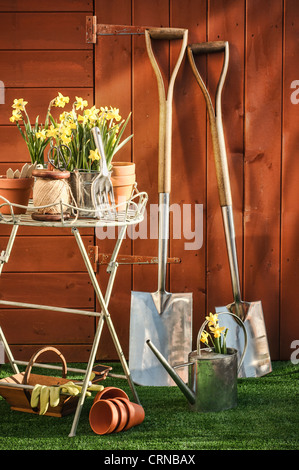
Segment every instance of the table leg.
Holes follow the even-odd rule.
[[[0,259],[0,276],[1,274],[5,263],[7,263],[10,256],[19,226],[17,225],[13,225],[6,249],[6,250],[1,252]],[[19,370],[16,364],[15,364],[13,355],[11,351],[4,335],[3,331],[0,326],[0,339],[3,343],[4,349],[13,370],[15,374],[19,373]]]
[[[140,403],[136,392],[134,384],[131,378],[129,369],[124,356],[107,307],[109,302],[116,272],[117,266],[116,260],[126,229],[126,225],[122,229],[115,246],[110,263],[110,275],[104,300],[101,290],[99,286],[91,264],[80,234],[77,228],[73,228],[72,230],[84,261],[97,298],[100,304],[102,311],[102,315],[99,320],[93,344],[88,363],[85,376],[82,387],[82,391],[75,414],[71,431],[69,435],[72,438],[75,434],[86,393],[89,379],[95,359],[96,353],[98,348],[103,326],[105,318],[120,360],[127,379],[134,396],[138,403]]]

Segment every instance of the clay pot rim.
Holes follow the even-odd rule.
[[[33,177],[23,178],[6,178],[6,176],[2,175],[0,175],[0,188],[5,189],[18,189],[27,188],[32,186],[34,182],[34,178]]]
[[[113,403],[107,400],[99,400],[96,402],[94,402],[90,410],[89,417],[89,422],[92,429],[96,434],[101,435],[108,434],[112,433],[117,426],[118,426],[120,419],[120,412],[117,406]],[[108,408],[111,414],[111,420],[110,427],[109,425],[105,431],[98,432],[100,431],[96,428],[96,427],[93,421],[93,417],[92,412],[95,407],[99,408],[100,407],[104,407]]]
[[[120,388],[111,386],[112,387],[107,387],[105,388],[101,391],[97,393],[94,399],[94,403],[97,401],[101,400],[105,400],[117,398],[124,398],[129,400],[129,398],[127,394],[121,389]],[[112,397],[106,396],[105,398],[105,394],[112,390],[117,391],[117,393],[123,394],[123,396],[119,395],[120,396],[110,396]]]
[[[135,163],[133,162],[116,162],[112,164],[111,176],[120,176],[131,175],[135,173]]]

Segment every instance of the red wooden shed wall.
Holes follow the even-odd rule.
[[[299,79],[298,63],[299,29],[299,6],[296,0],[137,0],[53,1],[49,2],[0,0],[0,78],[5,84],[5,104],[0,106],[0,172],[10,166],[15,168],[28,160],[22,139],[9,120],[12,99],[22,97],[27,100],[30,114],[43,116],[49,101],[60,91],[71,98],[80,95],[99,106],[111,105],[119,108],[123,117],[132,111],[131,128],[135,138],[117,156],[118,160],[135,160],[137,169],[138,188],[149,193],[149,204],[157,204],[158,97],[156,80],[147,56],[143,37],[120,36],[98,37],[94,46],[85,42],[85,16],[96,15],[98,23],[183,27],[189,29],[189,43],[227,39],[230,44],[230,64],[223,95],[223,116],[232,191],[243,300],[262,300],[272,359],[289,359],[292,351],[291,343],[299,337],[298,303],[297,296],[299,247],[297,241],[298,215],[296,192],[298,185],[298,133],[296,123],[299,107],[295,81]],[[170,266],[169,292],[193,292],[194,302],[193,320],[195,337],[206,313],[233,300],[216,181],[209,126],[206,120],[205,102],[185,58],[176,80],[173,104],[172,175],[171,203],[191,206],[193,231],[195,226],[195,204],[203,204],[203,246],[187,251],[185,244],[194,241],[183,238],[170,240],[170,255],[181,258],[181,264]],[[0,298],[13,299],[58,305],[90,309],[98,306],[73,239],[67,230],[21,228],[10,262],[3,270],[0,287]],[[61,348],[69,361],[87,360],[95,326],[93,318],[15,309],[0,308],[0,322],[14,351],[26,358],[40,345],[53,343]],[[127,356],[131,289],[154,292],[157,286],[157,266],[119,266],[110,311],[123,348]],[[123,253],[157,256],[157,240],[133,238],[128,234],[122,248]],[[221,58],[215,56],[196,62],[213,95],[218,80]],[[155,49],[166,79],[176,59],[177,47],[158,43]],[[98,244],[102,252],[111,253],[114,240],[102,240],[91,231],[84,231],[85,245]],[[103,359],[116,359],[111,339],[105,329],[97,357]],[[4,249],[7,241],[8,228],[0,226],[0,249]],[[108,277],[102,266],[98,276],[104,289]]]

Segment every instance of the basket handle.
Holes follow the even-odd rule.
[[[62,362],[63,367],[62,368],[62,377],[66,379],[67,371],[67,364],[65,359],[61,352],[57,349],[51,346],[47,346],[39,350],[33,354],[29,361],[24,374],[23,383],[24,385],[28,385],[29,379],[31,372],[32,368],[38,357],[42,354],[46,352],[51,351],[55,352],[60,358]],[[30,392],[26,389],[23,390],[30,405],[31,401],[31,396]],[[32,407],[33,411],[37,411],[37,408],[33,408]]]
[[[67,364],[65,359],[61,352],[57,349],[51,346],[48,346],[41,349],[34,353],[29,361],[25,371],[23,380],[23,384],[27,385],[28,383],[32,368],[38,357],[42,354],[46,352],[51,351],[55,352],[60,358],[62,362],[63,367],[62,370],[62,377],[65,378],[67,374]]]

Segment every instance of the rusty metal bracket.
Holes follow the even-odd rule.
[[[186,31],[180,28],[162,27],[139,26],[127,25],[121,25],[101,24],[97,24],[97,16],[86,16],[86,42],[96,44],[97,40],[97,36],[129,35],[144,35],[146,30],[150,30],[154,31],[160,35],[162,33],[165,39],[169,39],[169,35],[172,35],[173,31],[180,32]]]
[[[120,265],[149,265],[158,264],[158,258],[156,257],[136,255],[118,255],[116,262]],[[93,267],[94,272],[98,272],[99,266],[104,265],[109,265],[111,257],[111,254],[99,254],[99,246],[88,246],[88,256],[91,263]],[[168,258],[167,261],[168,264],[177,264],[181,263],[181,258]]]

